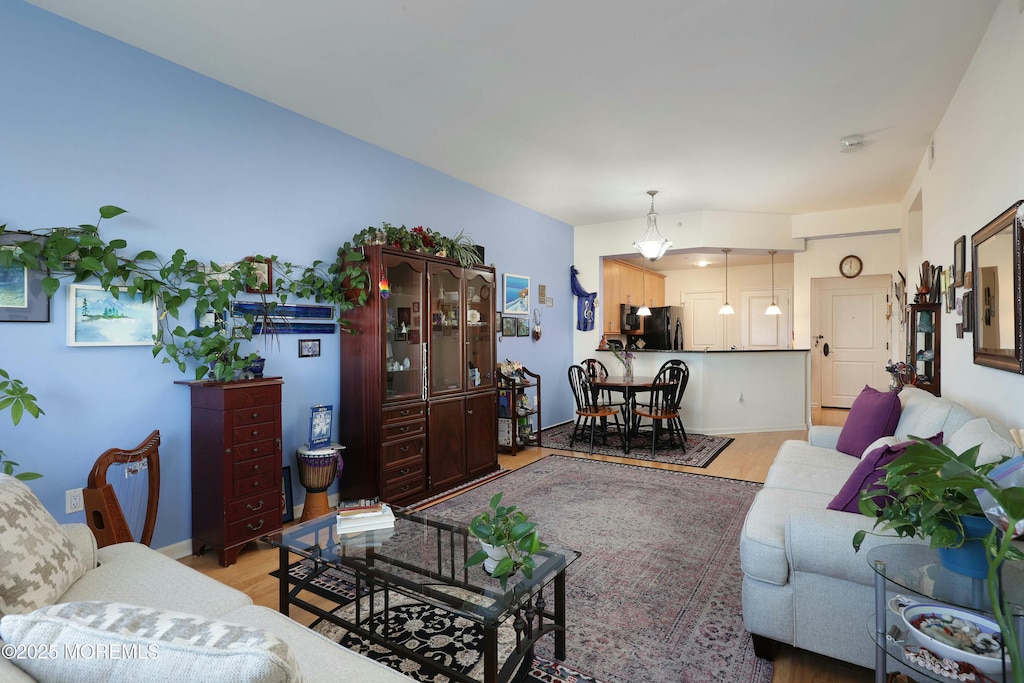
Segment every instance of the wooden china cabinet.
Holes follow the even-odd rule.
[[[498,468],[496,451],[495,318],[496,295],[494,269],[487,267],[463,268],[453,260],[381,246],[363,248],[372,289],[368,303],[348,314],[357,333],[341,335],[341,395],[339,415],[339,439],[346,446],[344,470],[339,484],[341,499],[376,498],[398,505],[406,505]],[[386,280],[390,290],[386,298],[381,295],[380,281]]]

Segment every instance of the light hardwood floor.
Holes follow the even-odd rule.
[[[762,482],[779,447],[785,439],[806,439],[806,431],[797,431],[742,434],[734,435],[735,441],[705,469],[624,459],[619,457],[595,455],[595,459],[617,461],[742,480]],[[221,582],[247,593],[255,603],[278,609],[278,581],[268,574],[277,568],[278,552],[261,543],[250,545],[242,551],[235,565],[225,568],[217,564],[216,553],[207,553],[203,556],[182,558],[182,562]],[[871,683],[874,674],[869,670],[781,645],[776,652],[773,683]],[[518,469],[550,453],[570,453],[553,449],[530,448],[520,452],[515,456],[499,455],[500,465],[506,469]],[[843,424],[846,411],[824,409],[815,412],[812,418],[816,424]],[[305,626],[313,622],[314,616],[300,609],[292,608],[291,617]]]

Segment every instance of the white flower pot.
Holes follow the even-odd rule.
[[[500,560],[508,557],[508,551],[502,546],[494,546],[486,543],[481,540],[480,542],[481,546],[488,555],[488,559],[484,560],[483,565],[486,571],[491,575]]]

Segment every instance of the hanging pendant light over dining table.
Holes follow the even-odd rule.
[[[639,240],[634,242],[632,246],[650,261],[655,261],[661,258],[672,244],[668,240],[661,236],[657,226],[657,214],[654,210],[654,197],[659,191],[651,190],[647,192],[651,197],[651,207],[647,217],[647,230]]]

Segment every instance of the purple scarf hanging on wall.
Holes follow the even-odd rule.
[[[583,289],[577,278],[578,270],[573,266],[570,267],[571,277],[571,288],[572,292],[577,298],[577,329],[581,331],[589,331],[594,329],[595,325],[597,292],[590,293]]]

